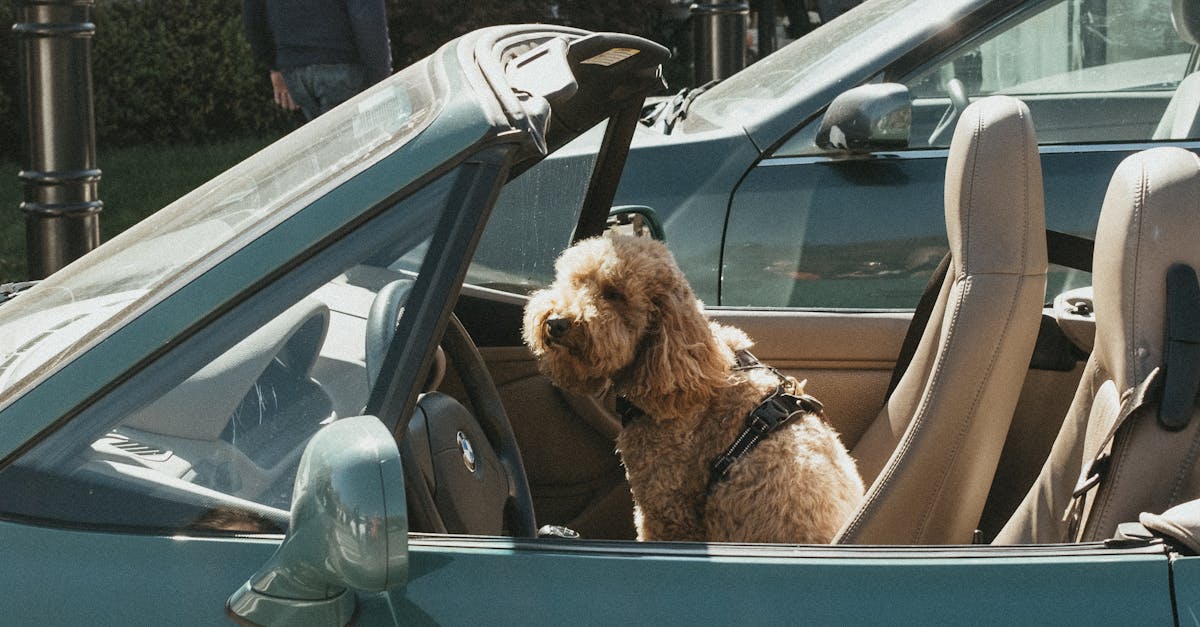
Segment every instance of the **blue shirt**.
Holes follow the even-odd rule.
[[[369,83],[374,84],[391,74],[391,55],[384,0],[243,0],[243,16],[246,35],[256,59],[276,71],[317,64],[359,64],[365,67]]]

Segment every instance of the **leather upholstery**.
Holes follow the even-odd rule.
[[[834,542],[869,544],[928,544],[969,543],[977,526],[1022,386],[1039,328],[1046,278],[1046,254],[1042,181],[1036,138],[1028,108],[1017,99],[995,95],[972,103],[962,114],[951,143],[946,176],[945,205],[948,236],[953,262],[915,355],[889,401],[851,451],[869,488],[859,511],[843,527]]]
[[[1152,136],[1155,140],[1178,140],[1200,137],[1200,71],[1191,74],[1179,83]]]
[[[1193,45],[1200,45],[1200,3],[1195,0],[1172,0],[1172,20],[1176,31],[1184,42]]]
[[[1161,147],[1131,155],[1117,168],[1107,192],[1098,226],[1093,266],[1096,344],[1070,410],[1037,480],[995,542],[999,544],[1023,544],[1111,538],[1119,523],[1137,521],[1141,511],[1157,513],[1183,501],[1200,497],[1197,455],[1200,450],[1200,413],[1195,414],[1189,426],[1180,432],[1168,432],[1157,423],[1157,402],[1152,402],[1125,422],[1110,445],[1113,459],[1099,487],[1088,494],[1078,536],[1070,538],[1064,516],[1083,468],[1101,448],[1119,413],[1121,399],[1163,361],[1165,327],[1165,275],[1171,264],[1184,263],[1200,270],[1200,246],[1195,245],[1200,223],[1200,157],[1178,147]]]
[[[1200,73],[1193,73],[1185,78],[1177,87],[1152,136],[1153,139],[1162,140],[1195,138],[1200,136]],[[1191,45],[1200,45],[1200,0],[1172,0],[1172,21],[1177,33],[1183,41]]]

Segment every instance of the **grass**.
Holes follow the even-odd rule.
[[[103,173],[97,192],[104,205],[100,217],[101,241],[107,240],[267,145],[272,138],[254,138],[200,146],[142,146],[98,150],[97,163]],[[0,283],[28,279],[26,260],[25,215],[18,209],[24,192],[17,176],[21,165],[11,162],[0,162]]]

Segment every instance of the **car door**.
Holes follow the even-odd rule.
[[[1028,103],[1040,142],[1048,228],[1091,237],[1110,175],[1124,157],[1155,142],[1155,130],[1178,83],[1194,68],[1193,48],[1172,26],[1168,0],[1055,0],[1027,4],[990,22],[933,57],[916,63],[910,58],[878,73],[875,80],[904,83],[913,99],[910,147],[885,154],[846,156],[826,155],[813,144],[819,119],[811,121],[749,171],[732,195],[723,249],[719,304],[713,317],[741,326],[760,342],[760,356],[810,381],[811,390],[830,406],[846,440],[853,445],[880,406],[911,310],[946,247],[942,197],[948,141],[957,115],[967,100],[991,94],[1012,94]],[[985,532],[998,528],[1036,473],[1068,405],[1080,368],[1030,371],[983,524]],[[1052,267],[1046,302],[1064,290],[1090,284],[1085,272]],[[1200,137],[1170,140],[1190,147]]]
[[[1101,545],[1012,548],[948,547],[933,550],[874,547],[848,548],[563,541],[518,542],[478,538],[418,537],[410,543],[410,578],[406,587],[393,593],[392,605],[401,623],[461,625],[472,624],[630,624],[685,625],[734,623],[760,625],[853,624],[1173,624],[1168,555],[1162,546],[1118,549]]]

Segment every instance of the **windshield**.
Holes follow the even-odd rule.
[[[863,4],[759,61],[734,74],[696,98],[687,119],[689,123],[726,126],[741,126],[748,120],[761,118],[766,113],[785,106],[790,102],[789,94],[804,92],[819,88],[831,76],[840,76],[866,58],[873,58],[895,48],[898,42],[908,39],[915,28],[926,29],[960,13],[961,6],[978,3],[961,0],[875,0]],[[820,72],[809,71],[820,67]],[[899,27],[903,23],[912,27]]]
[[[248,240],[252,240],[407,142],[431,121],[445,100],[444,90],[427,61],[408,68],[312,122],[163,209],[0,308],[0,407],[81,351],[100,341],[107,333],[209,269]]]

